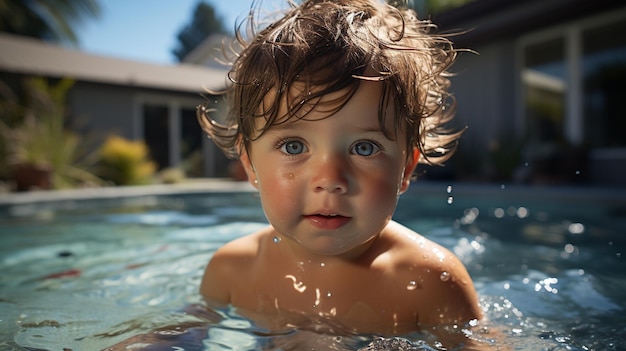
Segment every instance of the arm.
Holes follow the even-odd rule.
[[[450,325],[454,324],[463,325],[474,319],[479,320],[483,317],[478,302],[478,297],[471,278],[462,263],[455,257],[450,254],[446,259],[445,264],[436,264],[426,269],[430,272],[428,276],[429,285],[432,287],[428,293],[428,300],[431,303],[422,304],[422,313],[420,313],[420,324],[431,325]]]
[[[461,328],[465,328],[471,320],[481,321],[479,325],[484,325],[484,320],[472,279],[461,261],[449,251],[435,244],[430,248],[443,254],[443,261],[438,257],[430,259],[423,269],[427,278],[425,284],[431,287],[422,297],[427,303],[416,301],[419,305],[418,322],[421,327],[435,327],[430,331],[447,347],[456,347],[462,345],[473,350],[496,350],[488,343],[476,340],[460,332]],[[441,328],[437,326],[451,326],[456,324],[459,329],[451,331],[446,328]],[[479,338],[487,338],[486,334],[481,334]],[[478,331],[477,327],[469,330]]]
[[[223,305],[231,303],[233,295],[238,289],[242,289],[242,283],[237,282],[245,282],[249,281],[248,276],[255,264],[255,260],[258,255],[259,241],[262,237],[263,231],[261,231],[250,235],[239,238],[224,245],[216,251],[206,267],[200,286],[200,293],[208,302]]]
[[[480,320],[482,315],[473,282],[462,262],[449,250],[403,226],[393,222],[388,226],[392,232],[389,247],[393,246],[390,252],[396,268],[396,279],[399,287],[406,287],[406,282],[412,282],[416,284],[413,288],[397,289],[406,294],[403,299],[407,303],[405,307],[415,312],[418,324],[424,326],[432,326],[458,324],[462,325],[474,319]]]
[[[230,282],[229,275],[231,278],[234,273],[230,263],[228,250],[223,248],[216,251],[206,267],[200,286],[200,292],[207,302],[222,304],[226,304],[230,303]]]

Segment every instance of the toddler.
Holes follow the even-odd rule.
[[[227,243],[215,253],[205,271],[200,290],[209,303],[234,306],[243,314],[273,330],[322,319],[356,332],[396,335],[439,325],[463,325],[482,318],[473,284],[463,264],[450,251],[392,220],[399,196],[408,189],[417,163],[441,164],[453,153],[459,134],[444,127],[453,116],[454,102],[448,91],[447,71],[457,55],[449,39],[431,34],[434,25],[418,19],[412,10],[400,10],[377,0],[307,0],[288,9],[283,17],[257,32],[251,15],[247,40],[242,32],[236,35],[243,48],[232,65],[226,95],[230,110],[226,121],[214,121],[207,106],[199,107],[198,116],[202,128],[226,154],[241,161],[250,182],[258,191],[269,227]]]

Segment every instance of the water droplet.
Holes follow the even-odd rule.
[[[281,242],[281,238],[277,236],[274,236],[272,240],[273,240],[274,243],[279,243]]]
[[[327,265],[323,262],[321,263],[320,264],[321,267],[325,267]]]
[[[580,234],[584,233],[585,229],[584,225],[581,223],[571,223],[568,227],[569,232],[572,234]]]
[[[326,294],[327,297],[331,297],[332,296],[332,292],[330,291],[329,290]]]
[[[449,273],[444,271],[445,272],[442,272],[440,276],[440,280],[446,282],[444,281],[448,281],[450,279],[450,275]]]
[[[503,184],[501,184],[500,188],[503,190],[507,187]]]
[[[413,290],[417,289],[417,285],[416,281],[410,281],[406,288],[408,290]]]
[[[451,194],[452,190],[452,186],[450,185],[448,185],[446,191],[448,194]]]
[[[452,196],[449,196],[447,200],[448,205],[449,204],[452,204],[454,200]]]
[[[505,214],[505,213],[504,209],[500,208],[496,208],[494,211],[494,216],[497,218],[503,218]]]

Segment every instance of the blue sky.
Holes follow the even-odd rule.
[[[99,0],[103,11],[98,19],[89,19],[76,28],[80,42],[79,49],[96,54],[161,64],[171,64],[177,62],[171,52],[177,42],[176,35],[191,19],[192,13],[198,0]],[[233,28],[235,20],[247,14],[253,0],[205,0],[215,7],[228,29]],[[274,8],[281,3],[274,0],[264,0],[263,8]]]

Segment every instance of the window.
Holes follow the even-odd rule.
[[[619,22],[588,29],[582,32],[582,67],[583,107],[585,138],[585,142],[590,146],[598,148],[626,147],[626,139],[623,134],[626,129],[626,105],[624,101],[626,94],[626,35],[626,22],[620,20]]]
[[[572,23],[554,30],[531,34],[522,44],[522,64],[521,76],[523,99],[523,114],[526,127],[525,134],[531,144],[536,144],[548,139],[588,147],[595,150],[622,148],[626,147],[626,140],[621,133],[626,129],[626,106],[623,102],[626,92],[626,38],[623,34],[626,30],[625,12]]]
[[[169,127],[169,110],[168,106],[152,104],[147,104],[143,106],[143,138],[150,151],[150,156],[158,165],[158,169],[162,169],[168,167],[171,161],[169,156],[170,142],[168,133]]]
[[[211,176],[215,169],[213,152],[207,147],[203,132],[197,121],[195,106],[203,100],[185,99],[179,99],[148,96],[142,96],[137,104],[140,111],[140,117],[138,127],[139,132],[136,137],[144,140],[150,150],[150,156],[158,165],[159,170],[171,167],[178,167],[184,170],[187,177]]]
[[[530,144],[536,146],[543,143],[562,139],[564,135],[563,131],[565,111],[566,78],[565,45],[565,40],[561,37],[526,46],[524,50],[524,68],[522,72],[522,81],[524,92],[527,129],[527,137]]]
[[[204,172],[203,155],[203,133],[196,118],[196,112],[195,108],[183,108],[181,111],[181,132],[180,145],[179,149],[181,154],[182,166],[185,170],[188,177],[198,177],[203,176]]]

